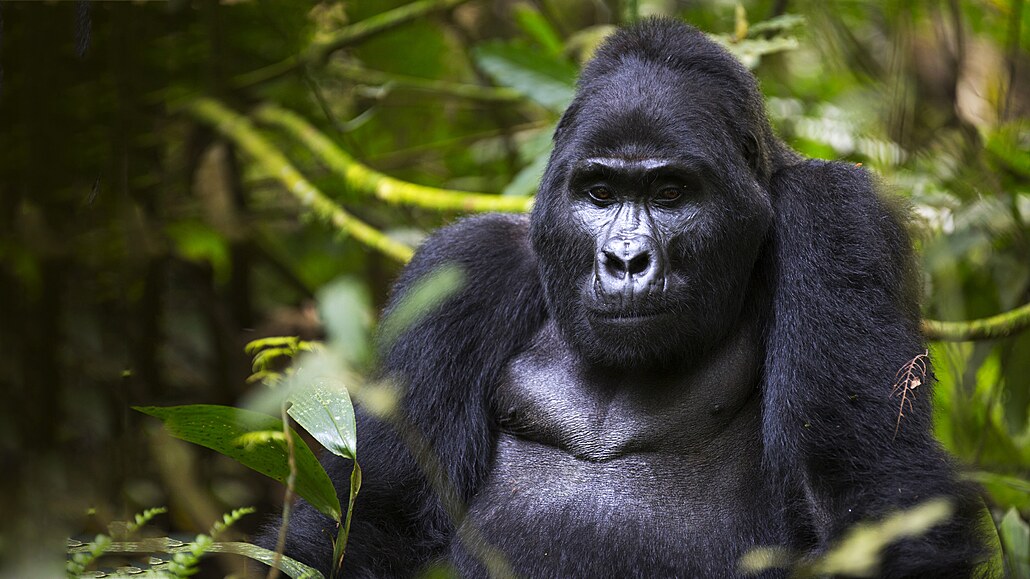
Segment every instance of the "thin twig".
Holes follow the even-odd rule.
[[[906,403],[910,411],[914,411],[912,400],[915,396],[915,390],[925,382],[928,369],[928,349],[910,360],[898,370],[890,397],[899,396],[901,398],[894,436],[896,438],[904,412]]]
[[[406,23],[434,13],[451,9],[470,0],[422,0],[387,11],[350,25],[323,39],[313,43],[303,52],[262,68],[236,76],[231,83],[234,88],[240,89],[279,78],[303,66],[323,63],[332,53],[345,47],[357,44],[376,34],[390,30]]]
[[[283,432],[286,443],[289,473],[286,482],[286,488],[283,502],[282,519],[278,535],[273,563],[270,567],[267,579],[277,579],[282,556],[285,550],[291,506],[294,497],[296,473],[297,473],[293,439],[289,423],[289,417],[287,411],[287,403],[285,398],[281,405],[281,417],[283,424]]]
[[[528,102],[519,92],[509,88],[484,86],[473,84],[456,83],[389,73],[369,69],[353,64],[334,65],[331,70],[344,78],[355,82],[373,85],[389,85],[405,89],[481,101],[509,103]]]

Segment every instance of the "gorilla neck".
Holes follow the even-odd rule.
[[[501,428],[519,438],[552,446],[583,460],[603,461],[638,453],[658,453],[682,456],[714,449],[728,450],[727,444],[746,443],[757,448],[759,418],[758,378],[761,355],[757,324],[752,321],[743,322],[722,341],[697,358],[659,368],[613,370],[589,364],[568,345],[552,320],[540,330],[530,348],[511,362],[507,376],[499,389],[496,407]]]

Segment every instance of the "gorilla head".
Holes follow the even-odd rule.
[[[695,353],[716,342],[736,322],[761,248],[773,219],[768,189],[770,157],[781,153],[764,116],[762,101],[752,76],[735,60],[696,30],[653,22],[627,29],[605,43],[581,76],[577,96],[561,120],[555,135],[555,146],[539,192],[532,219],[531,241],[538,257],[550,309],[567,340],[591,362],[621,367],[664,362],[672,353]],[[660,54],[654,53],[655,35],[674,34]]]

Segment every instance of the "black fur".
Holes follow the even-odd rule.
[[[939,496],[952,500],[955,516],[925,535],[890,547],[882,569],[883,577],[968,577],[984,555],[976,490],[956,480],[954,467],[931,436],[930,383],[923,384],[895,434],[899,400],[890,396],[897,369],[925,349],[919,331],[910,243],[898,218],[878,197],[869,175],[851,165],[801,159],[772,135],[754,78],[722,49],[688,26],[655,19],[621,31],[605,43],[582,74],[578,93],[555,134],[555,148],[531,218],[489,216],[463,220],[429,238],[397,283],[392,303],[415,281],[444,264],[458,264],[468,277],[460,292],[381,352],[382,371],[404,383],[403,419],[435,452],[445,472],[433,485],[394,428],[360,413],[358,431],[364,476],[343,571],[347,577],[411,576],[432,562],[452,561],[465,576],[482,576],[484,549],[497,549],[499,560],[520,575],[736,576],[736,558],[750,547],[779,544],[810,555],[824,551],[852,525]],[[642,307],[671,312],[660,327],[634,324],[615,332],[587,310],[611,306],[590,286],[597,267],[597,227],[586,217],[606,208],[577,196],[569,176],[586,155],[637,160],[696,158],[704,160],[689,219],[676,211],[652,210],[668,289],[618,307],[635,316]],[[328,572],[333,523],[300,501],[291,522],[286,553]],[[329,457],[326,464],[341,496],[346,496],[350,465]],[[260,543],[274,545],[271,531]]]

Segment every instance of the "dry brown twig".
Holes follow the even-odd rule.
[[[928,349],[910,360],[898,370],[890,397],[900,396],[901,400],[893,438],[896,438],[900,426],[900,422],[904,414],[904,409],[907,403],[910,410],[914,410],[912,404],[911,399],[915,397],[915,389],[925,382],[929,363]]]

